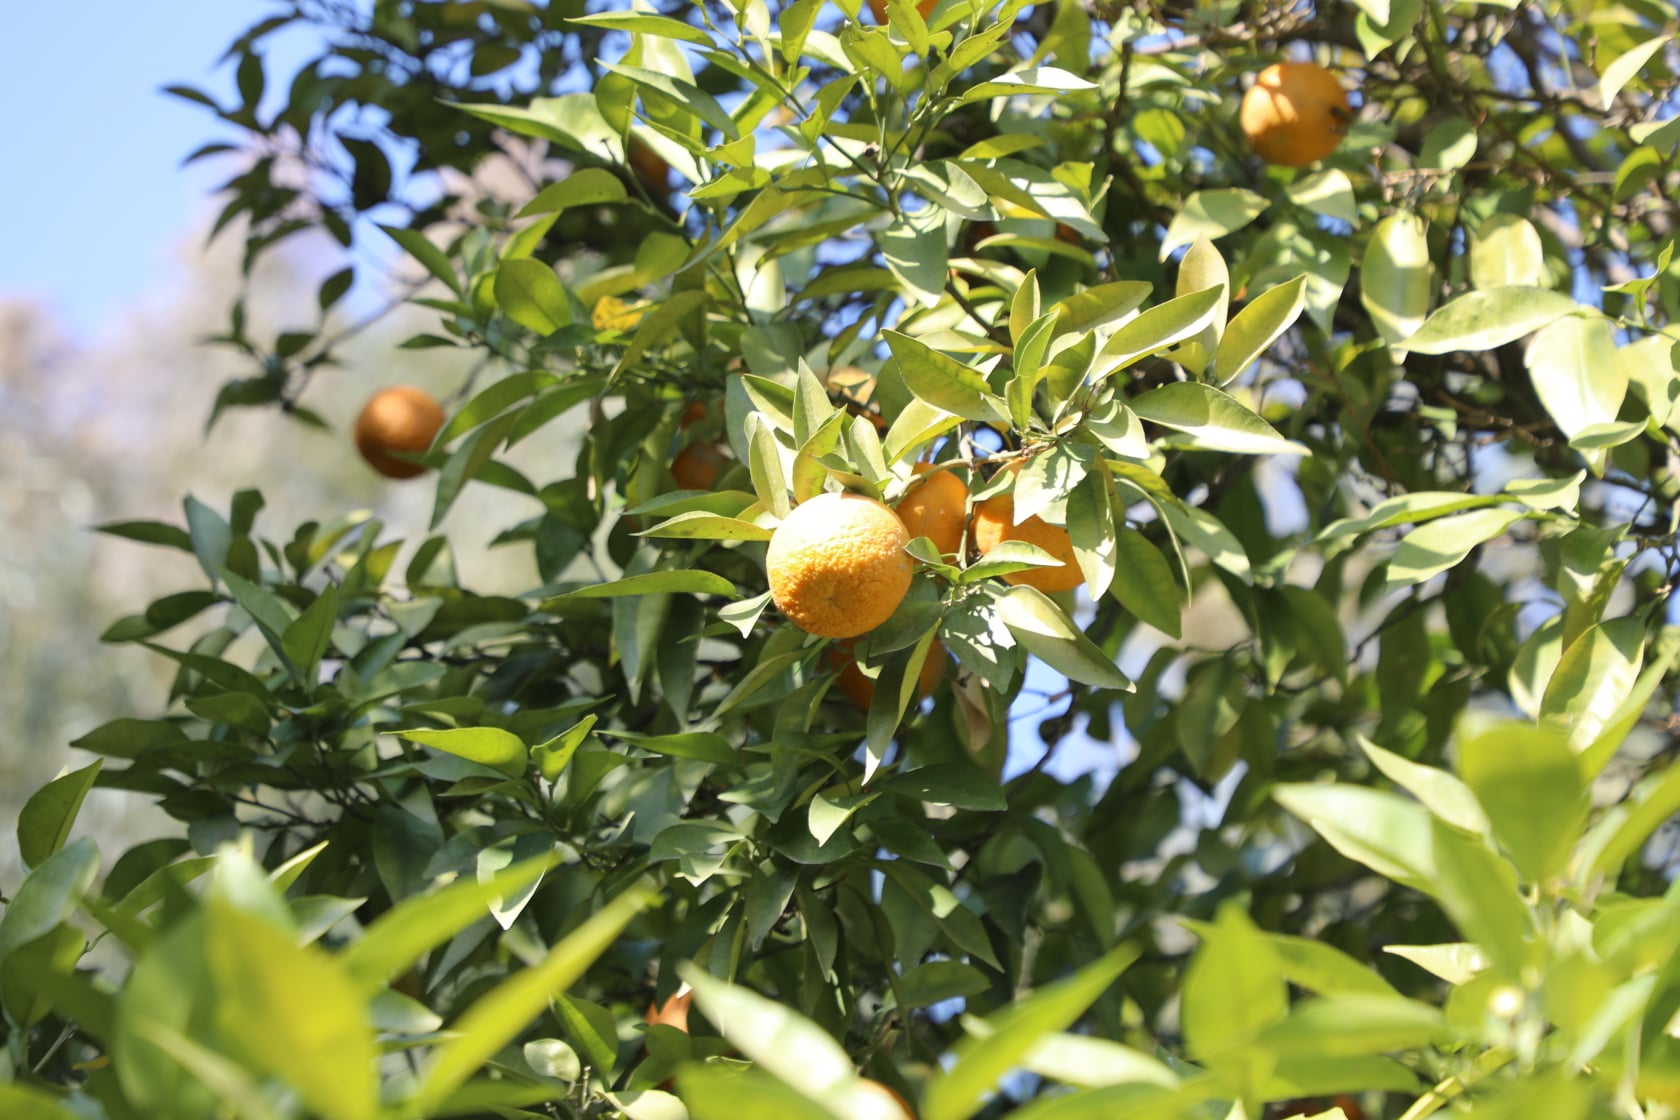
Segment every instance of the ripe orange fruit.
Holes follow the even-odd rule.
[[[1084,578],[1077,564],[1069,534],[1065,528],[1049,524],[1035,514],[1020,524],[1015,524],[1013,494],[1003,493],[983,500],[975,508],[973,523],[973,541],[982,557],[1004,541],[1017,540],[1032,544],[1062,561],[1060,567],[1041,567],[1006,574],[1002,578],[1010,584],[1030,586],[1047,593],[1071,590],[1081,585]],[[1007,469],[1017,474],[1021,464],[1017,461]]]
[[[774,603],[795,625],[816,636],[845,639],[871,631],[892,615],[909,589],[913,570],[912,559],[904,550],[910,539],[902,521],[884,504],[858,494],[829,492],[803,502],[776,528],[766,550],[766,565]]]
[[[858,641],[849,638],[830,646],[826,652],[825,659],[830,668],[839,671],[834,686],[859,709],[867,712],[872,704],[876,683],[861,671],[852,652]],[[918,701],[925,699],[932,694],[943,678],[947,663],[945,649],[936,640],[930,647],[918,678]]]
[[[688,1014],[693,998],[693,991],[685,986],[667,999],[663,1005],[650,1004],[644,1016],[645,1022],[650,1026],[663,1024],[672,1027],[688,1034]]]
[[[1239,115],[1240,126],[1258,155],[1269,164],[1300,168],[1327,157],[1340,145],[1353,115],[1347,95],[1335,74],[1312,62],[1286,62],[1273,64],[1262,71],[1242,99]]]
[[[936,469],[935,464],[917,463],[913,468],[916,475],[923,477],[923,481],[913,486],[898,503],[896,509],[911,538],[928,537],[942,555],[949,556],[960,553],[967,523],[967,488],[953,472],[947,469]]]
[[[632,139],[627,147],[627,161],[630,168],[649,193],[657,198],[669,193],[669,179],[671,168],[666,160],[640,140]]]
[[[353,437],[359,453],[378,473],[393,479],[411,478],[425,472],[425,466],[393,457],[393,453],[419,454],[426,451],[445,422],[445,414],[437,400],[424,390],[412,386],[400,385],[380,390],[364,405],[354,424]]]
[[[679,488],[687,490],[711,490],[721,472],[730,460],[723,453],[719,444],[705,441],[700,441],[690,444],[677,454],[670,466],[671,473]]]
[[[887,0],[869,0],[870,9],[877,24],[884,26],[889,23]],[[928,17],[937,5],[937,0],[918,0],[917,9],[924,20]]]
[[[871,1120],[914,1120],[914,1113],[908,1101],[895,1090],[873,1079],[863,1078],[859,1083],[869,1094]]]

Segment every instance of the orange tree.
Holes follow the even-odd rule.
[[[857,0],[738,0],[590,12],[578,3],[291,0],[235,43],[237,102],[179,88],[239,132],[220,225],[243,231],[250,261],[295,232],[323,229],[347,246],[396,243],[426,270],[433,326],[404,345],[459,349],[475,370],[425,451],[437,527],[485,486],[524,495],[530,513],[495,542],[533,555],[540,583],[506,596],[462,585],[444,534],[404,543],[338,511],[268,536],[254,488],[221,511],[188,499],[183,524],[127,522],[104,531],[197,556],[204,578],[108,629],[178,668],[158,710],[105,723],[75,743],[95,757],[34,795],[16,826],[26,872],[0,916],[1,1113],[34,1117],[736,1117],[865,1120],[908,1100],[923,1119],[1114,1117],[1670,1117],[1680,1108],[1680,912],[1661,831],[1680,803],[1671,736],[1676,506],[1675,25],[1666,4],[1197,0],[1142,5],[888,0],[885,25]],[[871,532],[909,583],[824,590],[828,614],[886,617],[839,652],[772,605],[764,559],[781,523],[830,490],[896,504],[932,462],[987,511],[985,549]],[[310,424],[309,386],[332,375],[348,270],[321,286],[322,325],[258,338],[237,304],[220,344],[249,364],[211,407],[272,407]],[[93,785],[156,799],[180,830],[103,858],[75,821]],[[302,23],[326,45],[284,88],[262,57],[269,35]],[[526,440],[563,443],[570,475],[530,478],[505,453]],[[707,448],[703,489],[678,489],[669,465],[689,446]],[[514,196],[476,186],[493,159],[530,179]],[[822,569],[822,519],[805,518],[799,563]],[[864,676],[865,712],[832,686],[841,667]]]

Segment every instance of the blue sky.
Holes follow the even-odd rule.
[[[91,5],[22,3],[8,9],[6,63],[0,67],[0,113],[8,145],[7,174],[0,175],[0,298],[27,296],[44,303],[76,338],[91,338],[116,310],[170,279],[172,249],[210,208],[208,194],[229,169],[211,162],[182,169],[180,159],[217,133],[209,111],[160,93],[162,85],[195,84],[222,98],[232,87],[231,66],[215,66],[226,46],[244,29],[277,8],[267,0],[173,0],[157,5],[105,0]],[[277,40],[287,72],[303,59],[308,44],[295,37]]]

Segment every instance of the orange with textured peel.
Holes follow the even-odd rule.
[[[1347,95],[1336,76],[1323,67],[1311,62],[1285,62],[1271,65],[1261,72],[1241,102],[1239,121],[1243,132],[1258,155],[1269,164],[1301,168],[1329,156],[1342,143],[1353,115]]]
[[[671,473],[679,488],[687,490],[711,490],[720,474],[729,461],[718,444],[705,441],[700,441],[687,445],[671,462]]]
[[[862,672],[852,652],[858,642],[849,639],[838,642],[828,648],[825,658],[830,668],[837,670],[835,687],[859,709],[867,712],[872,704],[876,682]],[[944,677],[947,660],[943,646],[936,640],[930,647],[918,678],[918,701],[930,696]]]
[[[427,468],[422,465],[394,457],[394,453],[419,454],[426,451],[445,422],[445,414],[437,400],[424,390],[409,385],[399,385],[380,390],[365,405],[354,423],[353,438],[359,453],[379,473],[392,479],[408,479],[423,473]]]
[[[1031,586],[1045,593],[1073,590],[1085,581],[1077,564],[1070,536],[1065,528],[1053,525],[1034,515],[1015,525],[1015,505],[1012,493],[1005,492],[983,500],[975,508],[973,523],[973,541],[982,558],[1004,541],[1017,540],[1036,546],[1063,562],[1059,567],[1040,567],[1006,574],[1002,578],[1010,584]],[[1018,461],[1007,469],[1017,474],[1021,465]]]
[[[913,561],[904,550],[910,539],[902,521],[892,510],[876,500],[848,493],[824,493],[799,504],[774,531],[765,556],[773,602],[793,623],[809,633],[828,638],[851,638],[873,629],[893,614],[910,587]]]
[[[896,509],[911,538],[928,537],[943,557],[960,553],[967,523],[967,486],[951,471],[926,463],[917,463],[912,470],[923,479],[911,488],[898,503]]]

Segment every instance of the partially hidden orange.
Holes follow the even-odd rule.
[[[685,985],[661,1004],[650,1003],[644,1017],[645,1021],[649,1026],[658,1025],[667,1025],[685,1033],[688,1032],[688,1015],[694,992]]]
[[[787,618],[807,633],[830,638],[853,637],[871,631],[894,613],[910,587],[914,565],[905,548],[910,538],[900,517],[882,503],[858,494],[830,492],[813,497],[795,507],[774,531],[766,550],[766,567],[773,601]]]
[[[1077,563],[1069,533],[1064,527],[1052,525],[1035,514],[1016,525],[1013,493],[1005,492],[983,500],[975,507],[973,523],[973,542],[982,557],[1006,541],[1017,540],[1033,545],[1062,561],[1060,566],[1034,568],[1006,574],[1002,578],[1010,584],[1031,586],[1045,593],[1073,590],[1085,581]],[[1016,462],[1008,468],[1011,473],[1018,473],[1022,463]]]
[[[669,178],[671,169],[669,163],[650,147],[640,140],[632,139],[627,147],[627,161],[632,171],[648,192],[657,199],[669,193]]]
[[[1346,134],[1353,115],[1347,94],[1335,74],[1312,62],[1282,62],[1263,69],[1242,100],[1239,113],[1240,126],[1257,154],[1269,164],[1298,168],[1317,162],[1334,152]]]
[[[867,712],[871,706],[875,690],[875,682],[861,671],[853,652],[857,644],[857,639],[847,639],[835,643],[828,648],[825,658],[829,667],[837,671],[835,687],[859,709]],[[918,678],[918,700],[927,699],[943,679],[947,663],[944,647],[936,640],[930,647]]]
[[[927,463],[917,463],[912,470],[922,480],[910,488],[895,507],[911,538],[928,537],[942,556],[953,556],[961,551],[967,523],[967,488],[953,471]]]
[[[368,400],[355,421],[353,432],[354,443],[362,457],[379,473],[394,480],[416,477],[427,469],[423,465],[395,457],[401,454],[417,455],[426,451],[445,422],[445,414],[438,401],[424,390],[408,385],[399,385],[380,390]]]
[[[703,440],[688,444],[673,460],[669,469],[680,490],[711,490],[725,466],[730,462],[719,444]]]
[[[887,0],[869,0],[870,9],[877,24],[883,26],[887,25],[889,21]],[[919,0],[916,6],[917,10],[924,20],[931,14],[937,5],[937,0]]]

